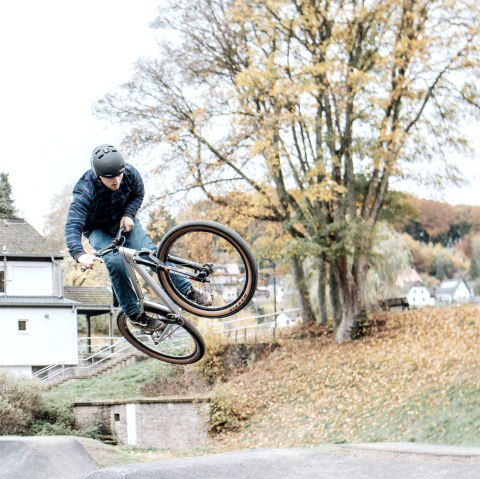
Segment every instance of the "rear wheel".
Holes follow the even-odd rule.
[[[164,237],[158,247],[157,254],[160,261],[170,264],[178,272],[170,272],[160,269],[158,273],[160,283],[175,303],[183,309],[197,316],[221,318],[235,314],[246,306],[255,294],[257,283],[257,268],[253,254],[248,244],[235,232],[229,228],[216,222],[198,220],[181,224],[168,232]],[[213,304],[203,304],[198,300],[177,289],[178,281],[171,281],[175,274],[184,277],[189,277],[193,287],[204,297],[213,297]],[[198,265],[207,265],[207,269],[211,269],[205,281],[200,280],[193,275],[199,273],[190,267],[192,262]]]
[[[199,361],[205,353],[205,343],[200,333],[194,325],[182,317],[173,319],[166,307],[158,306],[145,306],[145,312],[163,321],[166,325],[166,329],[161,332],[148,333],[143,331],[130,323],[124,313],[121,311],[117,317],[117,324],[120,332],[130,344],[142,352],[151,357],[168,363],[177,364],[190,364]]]

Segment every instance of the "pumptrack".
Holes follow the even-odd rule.
[[[163,461],[101,468],[77,438],[65,436],[41,437],[7,437],[0,437],[0,479],[178,479],[278,479],[430,479],[480,479],[480,447],[443,446],[426,444],[400,443],[324,445],[312,448],[284,449],[254,449],[202,456],[173,459]]]

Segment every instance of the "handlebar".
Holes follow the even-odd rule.
[[[118,232],[114,239],[113,239],[111,243],[104,248],[96,252],[95,251],[95,256],[100,258],[101,257],[107,254],[112,251],[116,251],[124,243],[125,239],[125,238],[122,234],[124,230],[124,226],[120,227]]]
[[[110,244],[98,251],[93,254],[97,257],[100,258],[112,251],[117,251],[120,246],[122,246],[125,241],[125,237],[123,236],[124,228],[122,225],[119,229],[117,234]],[[83,267],[82,266],[81,271],[84,272],[88,269]]]

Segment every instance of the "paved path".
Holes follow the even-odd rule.
[[[307,449],[266,449],[250,450],[199,457],[170,460],[160,462],[103,469],[89,475],[87,479],[250,479],[440,479],[480,479],[480,448],[458,448],[403,444],[336,446]]]
[[[480,479],[480,447],[459,447],[409,443],[391,443],[323,446],[309,449],[259,449],[122,466],[101,469],[78,441],[72,437],[0,437],[0,479],[200,479],[407,479]]]
[[[98,465],[85,450],[81,444],[74,438],[58,436],[53,437],[25,437],[5,436],[0,438],[0,479],[83,479],[92,472],[98,469]]]

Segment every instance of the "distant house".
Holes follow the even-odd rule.
[[[402,297],[406,299],[406,301],[410,307],[421,307],[430,305],[434,305],[435,301],[427,287],[424,285],[420,276],[414,268],[409,268],[409,269],[401,271],[397,276],[396,284],[400,289]]]
[[[440,286],[436,291],[435,296],[436,301],[443,303],[449,303],[460,302],[471,299],[472,294],[470,289],[466,283],[463,279],[450,279],[442,282]]]
[[[288,315],[286,313],[282,312],[277,316],[275,321],[276,327],[285,327],[292,326],[296,324],[297,324],[296,319],[297,318],[292,318]]]
[[[216,281],[215,288],[216,286],[216,293],[222,296],[225,301],[231,300],[237,296],[239,292],[239,288],[243,287],[243,285],[239,284],[240,272],[238,265],[234,264],[221,264],[215,265]]]
[[[63,297],[63,275],[61,263],[64,255],[50,247],[45,240],[32,226],[22,219],[0,219],[0,368],[6,368],[16,373],[29,375],[44,366],[60,362],[73,365],[78,363],[77,332],[77,302]]]
[[[430,306],[434,305],[435,301],[427,287],[420,282],[416,282],[410,286],[406,295],[408,303],[410,307],[419,307]]]

